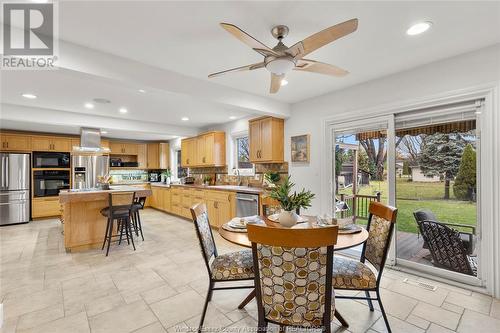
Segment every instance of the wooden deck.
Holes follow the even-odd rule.
[[[427,249],[423,249],[423,244],[424,242],[422,236],[418,237],[418,235],[413,233],[404,232],[398,231],[397,233],[396,252],[397,258],[408,260],[415,262],[432,266],[431,257],[430,253]]]

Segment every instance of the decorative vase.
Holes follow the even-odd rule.
[[[297,222],[299,218],[295,211],[290,211],[282,210],[279,215],[278,219],[280,224],[285,227],[290,227],[294,226]]]

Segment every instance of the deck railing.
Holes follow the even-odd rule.
[[[369,214],[369,206],[372,201],[380,202],[381,198],[381,193],[379,192],[375,195],[352,195],[340,194],[340,200],[345,202],[349,208],[346,210],[341,212],[341,218],[344,218],[353,216],[356,218],[353,220],[359,219],[364,220],[368,220]]]

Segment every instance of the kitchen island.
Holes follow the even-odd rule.
[[[64,241],[65,247],[68,252],[84,250],[101,246],[103,241],[106,228],[107,218],[101,215],[100,210],[108,206],[108,199],[109,193],[116,192],[128,192],[132,191],[136,192],[136,197],[147,197],[152,195],[151,189],[134,186],[113,186],[108,190],[64,190],[60,192],[59,199],[63,212],[62,214],[64,226]]]

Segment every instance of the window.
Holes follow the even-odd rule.
[[[240,136],[235,138],[234,142],[235,152],[235,161],[234,166],[239,172],[241,174],[253,175],[254,171],[254,165],[250,162],[249,149],[249,138],[246,134],[245,136]]]
[[[176,162],[177,178],[187,177],[187,168],[183,168],[181,165],[181,150],[177,150],[176,153]]]

